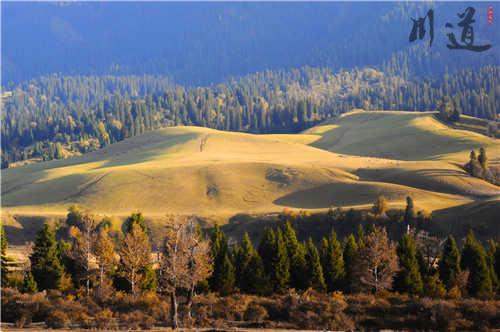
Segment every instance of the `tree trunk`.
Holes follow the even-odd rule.
[[[191,327],[193,322],[192,317],[192,313],[191,311],[194,294],[194,284],[192,284],[189,291],[188,296],[186,308],[189,322]]]
[[[171,292],[171,315],[172,325],[172,329],[177,329],[178,327],[178,307],[176,295],[176,291],[174,290],[175,291]]]

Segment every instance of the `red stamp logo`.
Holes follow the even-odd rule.
[[[493,7],[490,5],[487,10],[487,15],[488,25],[492,25],[493,21]]]

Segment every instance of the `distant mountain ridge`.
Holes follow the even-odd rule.
[[[491,4],[496,12],[500,12],[500,3],[435,2],[319,3],[250,3],[74,2],[66,3],[2,2],[2,74],[4,86],[51,73],[66,75],[113,74],[158,74],[170,76],[175,82],[190,85],[204,85],[215,84],[232,77],[269,69],[285,69],[307,65],[328,67],[335,71],[344,68],[382,66],[400,74],[432,75],[478,65],[500,65],[500,33],[499,20],[494,20],[490,27],[486,20],[486,8]],[[445,21],[457,22],[457,14],[470,5],[476,8],[474,28],[477,43],[488,42],[495,46],[487,52],[451,51],[446,48]],[[430,49],[427,37],[409,44],[408,37],[412,24],[411,18],[423,17],[429,8],[435,9],[435,41]]]

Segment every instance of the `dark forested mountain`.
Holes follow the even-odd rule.
[[[271,3],[227,3],[100,2],[2,2],[2,66],[3,86],[52,73],[67,75],[97,75],[105,74],[122,75],[139,74],[168,75],[177,83],[185,85],[207,85],[220,83],[228,78],[270,69],[285,69],[305,66],[326,67],[335,70],[369,66],[384,66],[388,69],[401,72],[402,66],[413,75],[441,75],[447,69],[451,73],[469,66],[500,65],[500,27],[497,18],[488,26],[486,11],[491,4],[495,13],[500,12],[500,3],[433,2]],[[476,44],[490,43],[494,47],[483,53],[448,49],[445,24],[449,22],[455,26],[454,35],[460,36],[457,13],[464,11],[470,5],[476,9],[474,28]],[[429,29],[424,39],[410,43],[408,39],[412,26],[412,18],[424,17],[430,8],[434,9],[434,43],[429,47]]]
[[[52,159],[96,149],[104,145],[163,126],[180,125],[198,125],[219,129],[262,133],[299,131],[327,118],[357,108],[419,111],[434,110],[442,97],[449,97],[456,109],[463,113],[487,119],[495,119],[500,108],[500,34],[499,19],[489,23],[486,15],[488,6],[499,12],[499,3],[433,2],[234,3],[99,2],[2,2],[2,117],[1,129],[2,165],[31,158]],[[474,44],[493,44],[488,51],[451,50],[446,47],[449,22],[458,28],[452,31],[459,39],[458,16],[469,6],[475,7]],[[429,46],[430,26],[425,25],[426,34],[422,40],[408,41],[414,18],[426,16],[428,9],[434,9],[434,41]]]
[[[96,149],[104,145],[163,126],[184,125],[195,125],[227,130],[261,133],[280,132],[297,132],[328,118],[349,111],[354,108],[423,111],[434,110],[443,97],[450,97],[454,106],[459,112],[488,119],[494,119],[500,107],[499,66],[485,66],[476,70],[468,69],[452,74],[445,74],[433,80],[413,80],[369,68],[334,73],[330,69],[306,68],[282,71],[267,71],[246,76],[211,87],[198,87],[188,88],[174,85],[170,81],[160,77],[144,76],[48,76],[32,80],[19,85],[2,97],[2,162],[4,166],[12,162],[36,157],[44,159],[61,158],[74,153],[80,153]]]

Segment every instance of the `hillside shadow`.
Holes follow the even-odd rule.
[[[308,189],[296,191],[274,200],[273,203],[280,206],[309,209],[327,208],[333,205],[358,205],[370,203],[375,199],[382,188],[373,187],[373,184],[353,183],[328,183]]]

